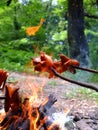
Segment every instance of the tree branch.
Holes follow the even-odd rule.
[[[98,16],[89,14],[85,12],[84,15],[85,16],[89,18],[98,19]]]
[[[98,92],[98,87],[87,83],[80,82],[70,79],[66,78],[62,76],[53,68],[50,69],[53,71],[54,75],[66,81],[79,85],[83,87],[88,88],[94,90]]]

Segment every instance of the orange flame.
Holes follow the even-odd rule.
[[[37,123],[39,119],[40,115],[40,113],[39,113],[37,108],[33,108],[33,110],[32,108],[29,116],[30,120],[30,130],[39,130],[38,127]],[[31,114],[31,112],[32,112],[32,113]]]
[[[60,124],[54,123],[50,125],[47,130],[53,130],[58,129],[56,130],[61,130],[60,126],[58,125]]]

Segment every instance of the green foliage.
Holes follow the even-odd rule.
[[[15,40],[8,43],[9,47],[10,45],[12,49],[19,50],[32,51],[33,51],[33,43],[34,45],[33,41],[30,41],[30,40],[26,38],[22,38],[22,39]]]
[[[54,41],[65,41],[63,40],[67,39],[67,31],[62,31],[59,33],[55,33],[52,38]]]
[[[19,1],[17,0],[11,2],[10,6],[6,6],[6,1],[1,0],[0,3],[0,55],[0,67],[3,68],[11,70],[20,70],[20,71],[24,70],[24,67],[33,55],[37,54],[41,50],[46,52],[49,54],[53,55],[53,57],[58,59],[59,54],[62,53],[66,54],[68,56],[69,54],[68,49],[67,32],[68,24],[67,15],[68,1],[66,0],[58,0],[58,4],[56,5],[52,5],[52,0],[44,2],[41,0],[25,0],[25,4],[19,3]],[[98,63],[98,34],[97,29],[98,31],[97,23],[98,25],[98,20],[92,19],[85,17],[85,32],[89,46],[90,50],[90,56],[92,61],[93,67],[93,68],[97,69]],[[86,12],[92,15],[97,15],[98,13],[96,4],[96,0],[91,1],[89,0],[84,0],[84,6],[85,12]],[[41,18],[43,18],[46,20],[45,22],[36,34],[35,36],[27,36],[26,31],[25,33],[27,27],[36,26],[38,25]],[[77,78],[79,76],[76,76],[76,80]]]
[[[97,74],[93,74],[90,79],[90,82],[94,83],[98,83],[98,75]],[[98,70],[98,68],[95,69]]]
[[[40,19],[46,17],[46,9],[45,11],[46,6],[40,0],[36,1],[31,1],[26,3],[28,4],[25,5],[21,4],[17,1],[18,2],[13,1],[8,7],[2,3],[2,5],[0,9],[0,35],[0,41],[2,41],[2,43],[0,43],[0,68],[16,71],[24,71],[25,66],[30,62],[31,58],[34,54],[37,49],[35,48],[37,48],[40,50],[42,46],[45,42],[45,34],[44,29],[41,28],[37,34],[35,35],[37,36],[29,37],[27,36],[25,31],[27,26],[28,27],[31,26],[35,26],[39,24]]]
[[[29,63],[32,56],[33,56],[31,52],[21,51],[23,50],[19,51],[21,50],[15,50],[5,46],[6,47],[3,46],[1,47],[0,48],[0,68],[7,69],[7,70],[20,71],[24,71],[24,66]]]
[[[81,88],[77,89],[75,91],[75,89],[71,92],[67,92],[65,96],[68,98],[77,98],[86,99],[84,98],[89,99],[87,98],[91,99],[90,98],[96,101],[97,103],[98,101],[98,93],[92,90],[84,88]]]
[[[96,31],[86,29],[85,32],[86,36],[87,36],[89,48],[91,61],[92,61],[93,67],[95,69],[97,69],[98,65],[98,39],[97,41],[98,37],[98,32],[97,31],[95,32]]]
[[[97,15],[98,13],[98,9],[97,5],[98,7],[97,2],[96,0],[84,0],[85,13],[86,12],[90,14],[94,14]]]

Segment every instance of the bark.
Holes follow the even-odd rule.
[[[68,35],[69,51],[70,57],[78,60],[81,64],[81,65],[85,65],[88,66],[89,62],[89,51],[87,42],[85,37],[84,30],[84,15],[83,4],[83,0],[68,0]]]

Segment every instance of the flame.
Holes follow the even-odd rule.
[[[36,81],[36,79],[34,83],[33,81],[33,84],[29,82],[28,83],[29,88],[32,88],[32,96],[30,96],[29,103],[29,112],[30,126],[30,130],[40,130],[41,126],[42,126],[44,121],[42,121],[42,122],[39,126],[38,123],[40,117],[40,114],[38,108],[42,100],[43,99],[39,98],[39,91],[42,95],[43,89],[43,85],[44,87],[45,82],[43,82],[40,84],[40,88],[39,85]]]
[[[12,103],[12,99],[10,98],[12,98],[12,96],[15,90],[17,90],[17,86],[18,88],[20,84],[21,87],[26,87],[27,91],[27,93],[25,91],[24,94],[24,98],[27,98],[23,104],[21,104],[22,113],[19,118],[19,116],[17,116],[17,120],[15,117],[16,122],[15,120],[16,123],[18,121],[20,117],[23,118],[27,118],[27,114],[28,115],[28,119],[30,119],[30,130],[39,130],[38,126],[39,127],[41,127],[41,125],[37,126],[37,123],[39,119],[40,114],[38,110],[38,106],[41,104],[42,100],[43,99],[39,97],[43,97],[43,87],[46,85],[44,84],[48,81],[39,81],[38,83],[37,78],[33,77],[35,78],[30,79],[30,77],[26,79],[25,82],[20,80],[22,82],[18,82],[16,85],[16,87],[14,87],[13,85],[14,89],[12,89],[12,86],[7,86],[6,89],[7,89],[8,101],[11,99],[11,100],[9,103],[10,104],[5,104],[8,105],[9,105],[9,108],[11,104],[10,103]],[[4,129],[5,127],[5,129],[9,126],[13,116],[13,118],[16,116],[12,115],[12,117],[9,117],[8,121],[1,127],[0,128],[2,130],[2,128]],[[1,113],[3,114],[0,114],[0,122],[2,122],[2,121],[7,115],[7,113],[4,113],[4,115],[2,111]],[[14,110],[12,106],[10,110],[8,107],[7,111],[9,109],[8,113],[9,113]],[[28,93],[28,89],[31,92],[30,95],[27,94]],[[22,93],[21,91],[20,89],[20,93]],[[14,104],[16,105],[18,104]],[[15,107],[17,106],[13,106]]]
[[[1,122],[3,118],[4,118],[6,113],[5,113],[4,109],[1,109],[0,112],[0,122]]]
[[[17,126],[17,124],[21,124],[26,121],[29,120],[29,124],[25,124],[30,127],[26,129],[33,130],[40,130],[44,125],[45,123],[45,126],[47,122],[51,121],[51,118],[47,115],[46,114],[43,109],[44,109],[47,107],[45,105],[49,103],[48,101],[50,101],[48,96],[42,103],[43,96],[41,94],[41,98],[40,99],[40,94],[43,92],[42,89],[46,82],[47,81],[41,82],[43,83],[38,83],[36,79],[37,78],[33,78],[33,82],[29,77],[24,83],[24,81],[20,84],[22,88],[23,87],[27,86],[28,89],[26,90],[30,89],[31,93],[31,95],[27,95],[24,100],[24,101],[19,102],[22,104],[19,106],[18,106],[15,104],[17,107],[17,109],[15,109],[12,107],[10,108],[8,112],[1,115],[0,116],[0,121],[1,123],[3,119],[3,123],[3,124],[0,128],[0,130],[8,129],[9,127],[9,126],[13,125],[15,128],[15,129],[19,127],[19,129],[23,129],[25,128],[25,125],[21,126]],[[58,122],[55,121],[53,122],[47,126],[46,125],[47,130],[51,130],[56,129],[61,130],[61,127]],[[12,89],[9,85],[7,90],[9,95],[8,96],[9,99],[8,100],[11,98],[14,92],[17,92],[18,95],[18,91],[15,91],[18,89]],[[68,112],[67,108],[65,113],[69,113]],[[4,119],[8,118],[6,122]],[[43,113],[46,115],[43,116]],[[15,101],[16,103],[16,100],[12,100]],[[12,126],[11,129],[12,130]],[[5,121],[5,124],[4,122]]]
[[[39,130],[38,127],[37,123],[39,119],[40,115],[40,113],[39,113],[37,108],[33,108],[33,110],[32,108],[29,115],[30,121],[30,130]],[[32,115],[31,113],[32,111]]]
[[[61,130],[60,126],[58,125],[60,124],[54,123],[50,125],[47,130]]]

